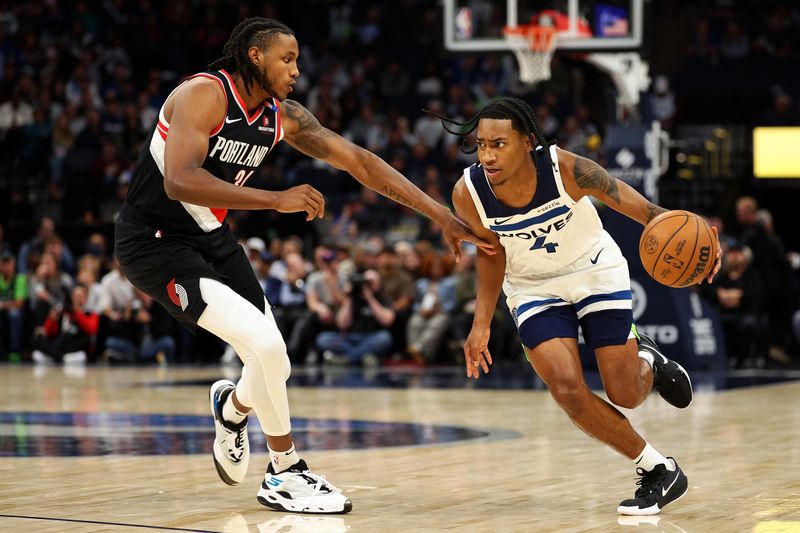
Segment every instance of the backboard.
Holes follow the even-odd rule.
[[[503,27],[512,27],[523,24],[552,24],[557,30],[557,49],[579,51],[629,51],[637,49],[642,45],[644,12],[643,0],[444,0],[444,27],[445,49],[458,52],[508,50],[517,45],[507,42],[503,36]]]

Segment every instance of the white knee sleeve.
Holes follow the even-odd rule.
[[[274,436],[285,435],[291,431],[286,383],[290,370],[290,364],[284,342],[268,307],[265,315],[229,287],[213,279],[201,278],[199,282],[201,295],[207,306],[198,321],[199,325],[232,345],[245,365],[242,378],[244,395],[237,393],[237,397],[246,405],[252,405],[265,433]]]

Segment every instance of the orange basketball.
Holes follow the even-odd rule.
[[[639,248],[640,258],[645,269],[652,278],[668,287],[687,287],[700,282],[708,276],[714,265],[716,257],[716,240],[709,225],[700,216],[687,211],[676,210],[663,213],[652,220],[645,228],[640,239]]]

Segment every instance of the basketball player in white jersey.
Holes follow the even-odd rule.
[[[644,225],[663,211],[592,161],[546,144],[530,107],[520,99],[503,98],[491,102],[466,123],[458,123],[470,132],[477,128],[477,150],[479,163],[469,167],[455,187],[452,199],[458,215],[466,221],[475,234],[501,250],[493,256],[479,251],[477,261],[478,285],[474,323],[464,348],[467,376],[478,378],[481,370],[486,374],[492,361],[488,348],[490,322],[502,286],[530,363],[549,388],[551,395],[579,428],[633,460],[640,478],[634,498],[621,502],[618,513],[636,515],[654,514],[689,490],[687,479],[674,459],[665,457],[643,439],[620,412],[588,389],[581,369],[577,340],[580,323],[587,345],[594,350],[608,400],[624,408],[635,408],[655,388],[667,402],[684,409],[693,400],[690,378],[681,366],[665,357],[651,339],[637,333],[632,321],[630,284],[627,264],[616,243],[605,230],[588,195]],[[719,257],[708,282],[719,269]]]
[[[131,283],[163,304],[176,319],[189,328],[203,327],[232,345],[245,364],[238,384],[225,380],[215,382],[210,391],[210,406],[217,430],[212,452],[219,477],[231,486],[244,480],[249,462],[247,416],[253,409],[265,434],[271,459],[257,495],[258,502],[274,510],[315,513],[347,513],[352,503],[323,477],[312,473],[293,446],[286,383],[291,368],[282,337],[247,258],[224,222],[228,209],[274,209],[281,212],[307,212],[307,221],[324,215],[324,197],[306,184],[279,193],[246,187],[247,181],[281,139],[296,149],[351,174],[364,185],[422,213],[441,225],[444,237],[457,254],[460,240],[492,248],[476,237],[444,207],[427,196],[378,157],[325,128],[299,103],[287,99],[298,76],[298,44],[290,28],[272,19],[251,18],[235,27],[220,59],[209,66],[209,71],[193,76],[173,91],[162,107],[135,168],[130,191],[116,223],[116,254]]]

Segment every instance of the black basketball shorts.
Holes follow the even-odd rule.
[[[167,309],[173,317],[193,332],[197,329],[197,321],[207,306],[200,293],[199,278],[211,278],[226,284],[260,310],[265,312],[265,296],[243,249],[237,242],[226,224],[208,234],[192,235],[172,233],[168,230],[148,225],[139,211],[126,203],[115,222],[115,253],[123,272],[134,286],[152,297]]]

